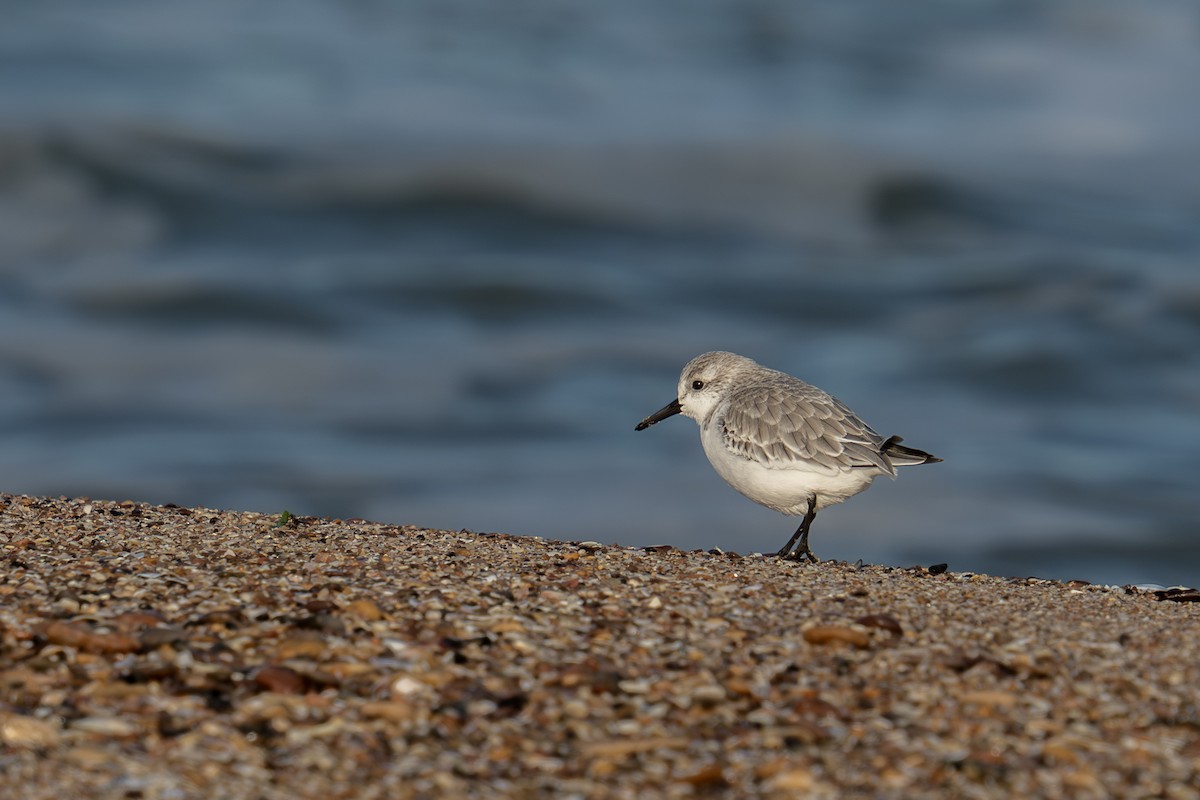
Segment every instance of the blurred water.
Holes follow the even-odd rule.
[[[914,7],[780,2],[552,3],[415,2],[107,3],[103,15],[81,2],[7,2],[0,46],[0,491],[124,498],[624,542],[749,550],[777,549],[796,524],[728,490],[705,462],[693,423],[679,418],[636,435],[632,425],[673,397],[679,367],[697,352],[728,348],[803,377],[840,396],[878,429],[945,458],[821,514],[812,541],[821,557],[1108,581],[1197,584],[1200,414],[1200,102],[1200,14],[1190,2],[937,3]]]

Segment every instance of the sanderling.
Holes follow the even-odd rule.
[[[923,451],[902,446],[900,436],[881,437],[842,402],[818,388],[784,373],[763,367],[751,359],[728,352],[708,352],[693,359],[681,370],[677,398],[639,423],[634,430],[642,430],[679,412],[698,421],[703,449],[716,472],[736,490],[757,503],[787,515],[803,516],[803,521],[777,556],[818,561],[808,544],[809,529],[818,511],[865,490],[879,474],[895,478],[895,467],[938,462],[942,460]]]

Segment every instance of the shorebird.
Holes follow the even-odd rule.
[[[900,436],[882,437],[835,397],[793,376],[764,367],[744,356],[720,351],[702,354],[691,360],[681,371],[676,399],[641,421],[634,430],[641,431],[675,414],[682,414],[698,422],[703,449],[716,472],[737,491],[753,501],[784,514],[803,517],[801,524],[776,556],[818,562],[808,543],[809,530],[818,511],[864,491],[880,474],[895,478],[895,468],[943,461],[926,452],[902,445]]]

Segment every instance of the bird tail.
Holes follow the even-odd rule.
[[[881,452],[888,457],[895,466],[906,466],[940,462],[944,460],[934,456],[924,451],[904,446],[899,443],[904,440],[899,436],[892,436],[885,440],[881,448]]]

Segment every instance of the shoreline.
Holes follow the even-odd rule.
[[[435,530],[362,521],[295,518],[280,526],[280,515],[0,494],[0,776],[25,797],[260,798],[792,796],[821,797],[1079,797],[1200,795],[1200,605],[1193,596],[1069,582],[838,563],[797,564],[769,558]]]

